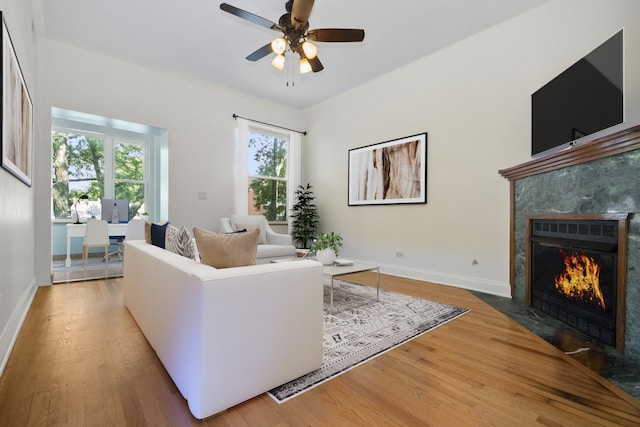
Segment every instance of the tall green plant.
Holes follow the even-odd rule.
[[[315,196],[313,193],[311,185],[307,182],[306,186],[299,185],[295,192],[297,201],[292,207],[290,216],[292,219],[291,235],[293,240],[297,247],[307,249],[314,238],[318,226],[319,218],[316,205],[314,203]]]

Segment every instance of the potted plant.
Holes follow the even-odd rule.
[[[312,241],[317,229],[319,218],[316,205],[314,203],[315,196],[314,196],[311,185],[307,182],[306,186],[299,185],[295,192],[297,201],[292,207],[290,217],[293,219],[291,225],[291,235],[294,242],[298,248],[307,249]]]
[[[325,233],[320,232],[311,245],[311,252],[316,255],[316,259],[324,265],[330,265],[334,262],[339,253],[339,249],[342,245],[342,238],[340,234],[335,232]]]

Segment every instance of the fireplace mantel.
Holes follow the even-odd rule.
[[[581,145],[576,145],[559,152],[523,163],[519,165],[506,169],[500,170],[499,174],[511,181],[533,175],[571,166],[629,151],[640,149],[640,125],[609,135],[594,140]]]

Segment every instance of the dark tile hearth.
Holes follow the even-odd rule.
[[[523,301],[472,291],[473,294],[512,319],[583,364],[635,398],[640,400],[640,364],[634,360],[630,360],[610,346],[605,345],[558,320],[527,306]]]

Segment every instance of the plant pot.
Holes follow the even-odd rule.
[[[333,264],[336,258],[335,251],[331,248],[325,248],[327,249],[323,249],[316,252],[316,260],[324,265],[329,265]]]

